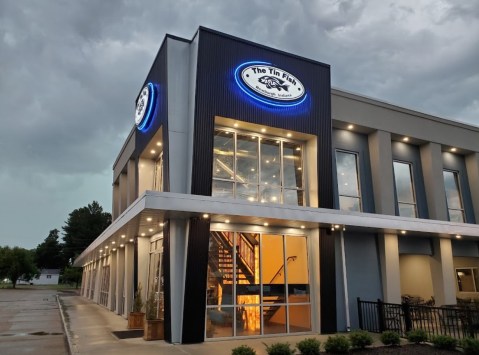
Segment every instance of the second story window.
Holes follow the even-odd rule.
[[[415,195],[412,177],[412,170],[410,164],[396,161],[393,162],[395,183],[397,200],[399,215],[405,217],[410,217],[414,218],[417,217],[417,212]]]
[[[448,211],[449,220],[453,222],[464,222],[464,210],[461,195],[458,177],[458,173],[454,171],[443,170],[443,174],[445,187],[446,199]]]
[[[337,176],[339,200],[339,205],[341,210],[352,211],[361,211],[361,199],[359,185],[359,178],[357,160],[357,154],[343,151],[336,151],[336,162]]]
[[[304,206],[303,168],[302,161],[302,144],[284,139],[252,133],[242,133],[226,129],[215,129],[213,159],[213,177],[212,196],[242,199],[254,202],[286,204]]]

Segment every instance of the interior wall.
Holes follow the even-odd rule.
[[[399,255],[401,289],[401,294],[407,294],[421,297],[426,300],[431,298],[434,294],[433,287],[429,256],[423,255]]]

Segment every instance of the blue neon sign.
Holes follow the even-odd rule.
[[[158,91],[156,87],[153,83],[149,82],[144,87],[140,93],[137,103],[135,114],[135,123],[139,131],[145,132],[149,128],[154,116],[157,102]]]

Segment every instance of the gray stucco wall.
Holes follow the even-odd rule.
[[[366,300],[374,301],[383,298],[378,251],[376,237],[374,234],[358,234],[345,232],[345,253],[346,261],[348,294],[351,329],[358,329],[359,327],[357,304],[357,297]],[[342,331],[346,329],[345,306],[340,243],[340,239],[338,235],[337,240],[337,272],[337,312],[338,331]]]

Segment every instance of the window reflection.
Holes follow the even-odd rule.
[[[448,171],[444,170],[443,173],[445,189],[447,203],[449,215],[449,220],[455,222],[464,222],[464,213],[462,201],[459,186],[458,173],[453,171]]]
[[[360,196],[357,164],[357,154],[340,151],[336,151],[336,160],[337,178],[339,198],[340,208],[341,210],[352,211],[361,211]]]
[[[414,193],[412,176],[411,165],[407,163],[404,163],[395,161],[393,164],[396,192],[399,214],[400,216],[409,217],[417,217],[415,196]]]

